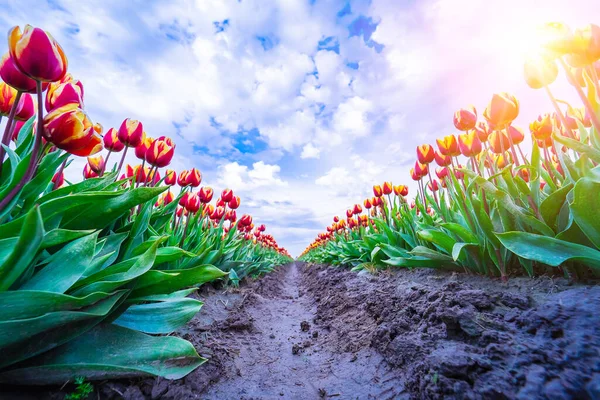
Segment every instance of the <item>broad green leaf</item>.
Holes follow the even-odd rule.
[[[558,229],[557,222],[557,218],[563,205],[566,201],[567,195],[573,187],[573,183],[569,183],[558,190],[549,195],[541,204],[540,208],[540,212],[545,222],[552,228],[556,231]]]
[[[178,270],[160,271],[152,270],[147,272],[136,281],[136,286],[131,295],[133,297],[143,297],[151,295],[170,293],[181,289],[200,285],[226,276],[228,274],[212,265],[200,265],[200,266],[188,269]]]
[[[570,206],[571,211],[574,219],[581,229],[597,248],[600,248],[600,183],[588,178],[581,178],[575,185],[573,190],[574,198]]]
[[[151,334],[167,334],[173,332],[191,320],[201,309],[203,303],[195,299],[183,298],[160,302],[135,305],[131,306],[113,322],[113,324]]]

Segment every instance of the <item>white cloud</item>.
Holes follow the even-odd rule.
[[[302,152],[300,156],[303,159],[316,158],[317,160],[320,156],[321,150],[313,145],[312,143],[307,143],[303,148]]]

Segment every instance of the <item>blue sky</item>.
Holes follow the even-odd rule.
[[[451,118],[454,110],[472,103],[482,111],[494,91],[512,91],[523,101],[522,126],[550,106],[542,93],[526,88],[522,76],[523,58],[527,53],[533,25],[557,19],[576,26],[591,22],[586,15],[600,15],[596,0],[418,0],[273,0],[178,0],[170,1],[134,0],[0,0],[0,32],[27,23],[49,30],[66,49],[70,72],[85,84],[86,108],[92,119],[108,127],[117,127],[125,117],[140,119],[151,136],[170,135],[177,141],[174,169],[197,167],[203,172],[205,183],[219,190],[229,186],[242,197],[241,213],[249,212],[294,254],[298,254],[337,214],[371,194],[371,186],[384,180],[412,185],[408,171],[415,158],[415,146],[452,132]],[[78,178],[84,160],[78,160],[69,172]],[[564,82],[556,90],[566,92]]]

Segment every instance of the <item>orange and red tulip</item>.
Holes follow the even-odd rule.
[[[408,186],[404,185],[396,185],[398,186],[394,186],[394,192],[396,196],[407,196],[409,192]]]
[[[517,145],[523,142],[525,135],[522,129],[511,125],[511,126],[508,127],[508,131],[513,144]]]
[[[435,154],[435,160],[437,165],[440,166],[447,166],[452,164],[452,156],[448,155],[444,155],[442,154],[438,151],[436,151]]]
[[[460,109],[454,113],[453,121],[456,128],[461,131],[466,131],[470,130],[474,128],[477,121],[477,114],[476,110],[474,106],[470,105],[469,107]]]
[[[4,82],[0,82],[0,116],[8,116],[11,110],[15,100],[17,93],[15,89],[8,85]]]
[[[84,179],[88,179],[98,177],[98,174],[92,170],[92,169],[89,164],[84,165],[83,174]]]
[[[68,63],[67,59],[61,47],[50,34],[41,29],[26,25],[23,31],[17,26],[13,27],[9,32],[9,37],[8,42],[10,55],[18,69],[24,74],[35,80],[43,82],[53,82],[61,80],[66,75]]]
[[[232,190],[227,188],[228,189],[224,189],[221,195],[221,197],[225,203],[227,203],[232,200],[232,199],[234,195]]]
[[[165,166],[169,165],[174,155],[174,147],[170,140],[158,139],[153,141],[146,153],[146,161],[151,165],[160,168],[167,167]]]
[[[189,184],[187,181],[187,179],[189,175],[189,171],[185,170],[184,170],[180,172],[177,178],[177,182],[179,186],[184,187],[188,186]]]
[[[393,186],[392,186],[391,182],[384,182],[382,189],[383,189],[383,194],[387,195],[391,194],[393,190]]]
[[[346,214],[347,218],[351,218],[353,215],[353,211],[352,209],[348,209],[347,211],[346,209]]]
[[[365,199],[363,202],[364,208],[368,210],[372,208],[373,205],[372,204],[370,200],[371,199]]]
[[[483,143],[487,142],[488,140],[489,135],[491,134],[492,130],[489,125],[486,121],[479,121],[476,125],[474,129],[476,132],[480,141]]]
[[[516,119],[519,114],[519,101],[512,95],[505,92],[500,92],[502,93],[494,94],[483,114],[492,129],[496,130],[500,130],[505,128]]]
[[[459,135],[458,140],[460,149],[462,154],[466,157],[473,157],[481,153],[482,149],[482,144],[477,135],[475,131],[470,132]]]
[[[186,192],[186,194],[189,194],[186,201],[184,206],[188,212],[194,214],[200,209],[201,203],[199,197],[195,194],[190,192]]]
[[[105,163],[104,159],[102,155],[98,155],[98,156],[87,157],[87,161],[90,168],[93,171],[97,174],[101,174],[104,170],[105,166]]]
[[[240,197],[238,196],[233,196],[231,200],[228,203],[228,207],[233,210],[239,208],[241,201]]]
[[[416,161],[415,164],[415,172],[421,177],[422,177],[426,176],[429,172],[428,164],[423,164],[418,161]]]
[[[411,178],[415,181],[419,181],[422,178],[420,174],[418,174],[415,170],[415,168],[411,168],[410,171]]]
[[[197,169],[196,168],[192,168],[192,169],[187,172],[189,172],[187,176],[186,180],[189,185],[193,187],[199,187],[202,181],[202,176],[201,172]]]
[[[53,83],[49,85],[46,93],[45,104],[46,111],[50,112],[55,109],[71,103],[77,104],[78,107],[83,109],[83,87],[80,81],[75,82],[59,83]]]
[[[529,124],[529,128],[532,135],[536,140],[544,141],[549,138],[550,138],[553,131],[553,125],[551,116],[548,114],[544,114],[539,116],[536,120]]]
[[[244,216],[243,214],[239,221],[239,225],[242,226],[250,226],[252,223],[252,218],[250,215],[246,214]]]
[[[222,220],[225,214],[225,209],[222,207],[216,207],[210,217],[214,220]]]
[[[103,139],[104,147],[112,152],[119,152],[123,150],[125,146],[122,142],[119,141],[118,137],[118,133],[116,129],[110,128],[104,136]]]
[[[437,167],[435,171],[438,178],[443,182],[445,178],[447,178],[449,174],[449,171],[447,167]]]
[[[144,133],[142,123],[136,120],[130,119],[128,118],[123,121],[118,131],[118,138],[121,143],[128,147],[135,147],[139,146],[142,142]]]
[[[148,150],[154,141],[154,139],[148,136],[143,131],[141,143],[137,146],[135,148],[135,157],[141,160],[146,160],[146,154]]]
[[[83,110],[79,109],[76,104],[70,104],[54,110],[50,113],[46,115],[43,122],[44,126],[43,133],[46,140],[54,145],[58,148],[79,156],[89,156],[97,153],[102,150],[102,137],[96,133],[91,122]]]
[[[379,197],[383,196],[383,190],[380,185],[374,185],[373,188],[373,192],[375,197]]]
[[[490,147],[490,149],[493,153],[498,154],[502,153],[510,148],[510,143],[509,139],[507,135],[504,131],[495,131],[491,133],[488,140]]]
[[[174,196],[173,191],[172,193],[169,189],[163,196],[163,204],[166,205],[167,205],[173,202],[175,197]]]
[[[167,185],[172,186],[176,184],[177,179],[177,175],[175,171],[173,170],[166,170],[165,175],[165,179],[164,183]]]
[[[458,147],[458,143],[455,135],[448,135],[440,139],[436,139],[436,142],[439,149],[439,153],[445,156],[456,156],[460,155],[460,151]]]
[[[439,186],[437,180],[433,179],[435,180],[428,182],[427,187],[430,191],[434,192],[439,190]]]
[[[204,204],[210,203],[213,197],[214,193],[213,189],[209,187],[202,187],[199,192],[199,196],[201,200]]]
[[[362,207],[358,204],[355,204],[352,211],[354,215],[361,214],[363,210],[362,211]]]
[[[529,182],[530,178],[530,174],[529,170],[525,169],[520,169],[517,174],[526,182]]]
[[[428,144],[424,144],[426,145],[421,145],[417,147],[417,158],[419,163],[424,164],[428,164],[434,161],[435,155],[435,154],[434,150],[432,146]]]

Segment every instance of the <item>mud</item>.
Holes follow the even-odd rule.
[[[203,288],[199,295],[205,304],[202,310],[178,335],[192,342],[208,362],[182,380],[147,379],[96,383],[92,398],[117,399],[447,399],[600,399],[600,285],[572,285],[566,280],[515,278],[506,283],[462,274],[448,274],[430,270],[391,270],[373,275],[363,272],[356,274],[343,269],[297,263],[281,268],[258,281],[246,282],[241,289],[218,290],[210,287]],[[68,387],[60,391],[36,392],[34,398],[62,398]],[[26,398],[27,390],[21,390],[19,398]]]

